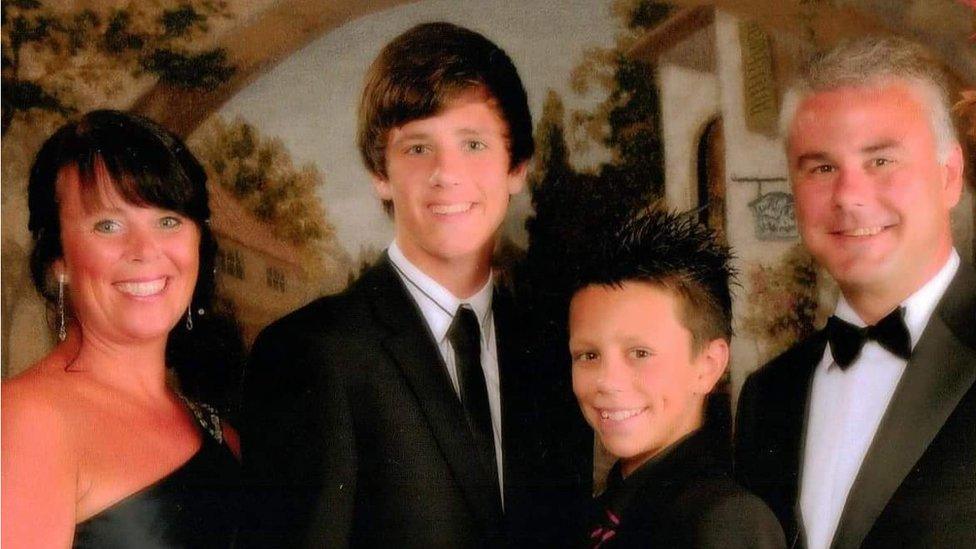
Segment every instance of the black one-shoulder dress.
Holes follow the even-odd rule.
[[[116,503],[76,526],[73,548],[121,549],[227,548],[232,546],[237,532],[240,507],[240,465],[223,440],[219,419],[209,406],[186,402],[204,430],[202,446],[187,462],[163,478]]]

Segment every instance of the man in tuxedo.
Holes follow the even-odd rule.
[[[521,191],[534,145],[525,91],[509,55],[482,35],[444,22],[416,26],[387,44],[369,69],[359,111],[359,148],[374,185],[394,223],[395,239],[380,259],[342,294],[320,299],[272,324],[256,340],[246,378],[242,439],[244,475],[250,503],[242,534],[244,545],[267,547],[473,547],[549,543],[560,505],[568,507],[581,483],[570,479],[550,443],[574,413],[571,399],[547,394],[551,382],[526,359],[527,348],[510,295],[495,286],[490,260],[511,195]]]
[[[748,377],[739,402],[736,437],[736,469],[741,482],[766,500],[783,523],[789,540],[812,549],[866,547],[976,547],[976,273],[953,247],[949,210],[961,199],[963,160],[952,123],[943,77],[921,48],[897,39],[865,39],[844,44],[813,61],[784,101],[783,116],[790,173],[798,224],[806,248],[839,284],[841,295],[828,325]]]

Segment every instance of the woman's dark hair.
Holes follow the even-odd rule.
[[[42,146],[31,169],[28,189],[29,227],[32,237],[30,268],[35,287],[50,304],[55,303],[57,295],[49,281],[51,263],[63,256],[57,186],[60,175],[65,167],[76,167],[83,197],[98,194],[97,162],[102,163],[116,192],[129,203],[140,206],[152,206],[176,212],[192,220],[200,231],[199,272],[190,305],[194,318],[192,331],[181,322],[170,332],[166,352],[167,363],[177,376],[181,390],[186,396],[206,401],[225,410],[237,400],[234,396],[243,361],[243,345],[231,308],[226,305],[217,306],[215,291],[215,262],[217,245],[209,224],[210,213],[205,171],[178,136],[147,118],[114,110],[95,110],[63,125]]]

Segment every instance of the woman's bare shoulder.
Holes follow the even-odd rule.
[[[76,403],[76,399],[72,398],[72,391],[65,377],[66,373],[52,368],[49,362],[42,361],[16,376],[0,384],[0,402],[5,448],[10,446],[6,443],[19,444],[21,436],[28,437],[31,444],[37,444],[46,439],[51,443],[56,443],[58,439],[67,444],[67,431],[70,430],[69,421],[72,416],[70,409]]]
[[[0,384],[0,417],[3,435],[0,439],[0,459],[2,463],[2,512],[4,525],[3,541],[13,546],[26,546],[24,540],[32,540],[30,546],[66,546],[70,541],[74,523],[78,481],[77,425],[82,421],[81,414],[71,412],[76,403],[63,377],[65,372],[50,368],[50,362],[43,361],[21,374]],[[7,529],[6,524],[18,525]]]
[[[77,375],[70,371],[70,366],[78,352],[80,336],[72,329],[67,340],[58,344],[52,351],[26,370],[0,384],[4,439],[10,434],[17,438],[21,426],[26,433],[35,432],[31,439],[39,437],[55,439],[64,434],[62,442],[67,443],[67,436],[75,419],[81,415],[77,410],[83,399],[78,398]]]

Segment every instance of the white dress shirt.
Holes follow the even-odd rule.
[[[502,441],[501,434],[500,381],[492,306],[493,278],[490,274],[487,282],[477,293],[462,301],[408,260],[394,240],[388,249],[388,255],[394,267],[414,301],[418,306],[445,363],[456,394],[460,396],[460,392],[455,353],[447,334],[457,310],[462,304],[470,307],[477,317],[481,334],[481,364],[486,382],[491,418],[499,487],[504,506]]]
[[[871,339],[864,344],[859,356],[844,370],[835,363],[828,345],[814,373],[806,430],[800,492],[800,509],[809,549],[827,549],[831,544],[850,490],[891,398],[895,391],[908,362],[889,352]],[[960,264],[959,254],[954,249],[948,260],[938,273],[901,304],[905,309],[905,322],[910,335],[912,349],[917,344],[936,306],[949,285]],[[835,317],[863,328],[865,324],[842,295],[835,309]]]

